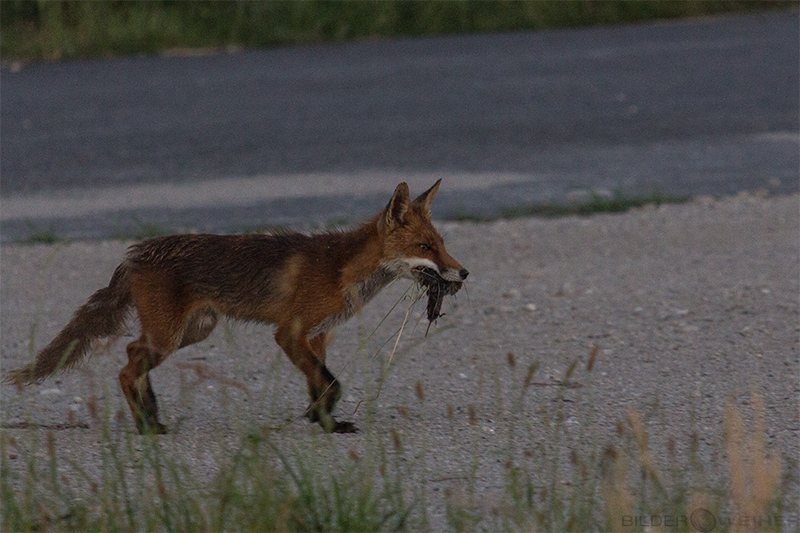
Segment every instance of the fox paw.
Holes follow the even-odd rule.
[[[143,424],[138,427],[139,433],[142,435],[162,435],[167,433],[167,427],[159,422],[153,422],[155,423]]]
[[[317,421],[325,432],[326,433],[354,433],[358,432],[358,428],[351,422],[341,422],[337,421],[329,414],[322,414],[318,413],[318,417]]]
[[[335,433],[357,433],[360,431],[355,424],[351,422],[336,422],[333,431]]]

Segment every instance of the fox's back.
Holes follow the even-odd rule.
[[[309,237],[298,233],[284,233],[271,235],[213,235],[209,234],[177,235],[151,239],[132,246],[127,257],[134,275],[149,276],[158,276],[165,279],[179,296],[194,300],[205,300],[213,303],[221,311],[235,315],[240,314],[237,309],[243,311],[275,301],[280,297],[280,277],[291,257],[307,246]]]

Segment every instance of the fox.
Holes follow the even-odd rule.
[[[173,352],[208,338],[221,318],[275,325],[274,340],[294,365],[305,375],[310,403],[304,415],[321,426],[325,433],[357,433],[355,423],[335,420],[333,410],[342,393],[340,384],[325,364],[330,331],[357,313],[383,288],[400,278],[423,282],[425,276],[435,275],[444,283],[460,287],[470,273],[446,251],[443,240],[431,221],[431,205],[442,179],[412,201],[407,183],[399,183],[385,208],[366,222],[348,231],[332,231],[309,235],[293,231],[240,235],[184,234],[153,238],[133,245],[113,273],[107,287],[99,289],[74,314],[57,336],[38,353],[32,363],[8,373],[4,381],[21,387],[40,382],[52,375],[79,365],[100,339],[122,335],[127,320],[135,313],[141,328],[140,336],[126,347],[128,361],[119,374],[120,385],[139,434],[165,434],[168,428],[159,421],[159,408],[149,375]]]

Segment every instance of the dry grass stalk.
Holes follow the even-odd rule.
[[[627,470],[627,463],[624,456],[612,447],[608,447],[604,453],[603,464],[603,475],[601,483],[601,492],[605,505],[606,528],[611,531],[617,531],[621,524],[622,517],[635,515],[635,502],[627,486],[626,474]]]
[[[468,418],[469,424],[474,426],[478,424],[476,413],[476,409],[474,405],[475,404],[469,404],[468,407]]]
[[[424,398],[424,392],[423,387],[421,381],[417,381],[415,385],[415,394],[420,402],[424,403],[425,396]]]
[[[599,351],[599,346],[596,342],[592,347],[590,354],[590,357],[587,363],[586,371],[590,373],[592,372],[596,359],[597,355]]]
[[[630,410],[628,414],[629,421],[639,452],[639,461],[642,469],[654,482],[663,487],[662,479],[656,468],[651,454],[649,449],[648,436],[644,428],[644,426],[638,411],[634,410]]]
[[[741,415],[730,401],[726,408],[724,423],[731,487],[732,507],[737,519],[732,522],[733,531],[755,531],[763,528],[763,521],[768,518],[770,504],[778,488],[780,480],[780,457],[768,457],[764,437],[764,403],[760,395],[753,393],[752,400],[755,419],[755,427],[753,431],[747,432]]]
[[[509,351],[507,354],[507,362],[510,368],[514,368],[516,364],[514,353]]]

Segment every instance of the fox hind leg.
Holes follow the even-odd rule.
[[[159,422],[159,411],[157,402],[148,373],[162,362],[169,353],[158,349],[143,335],[140,339],[129,344],[127,348],[129,362],[121,371],[119,375],[120,384],[140,434],[148,433],[161,434],[166,433],[166,427]]]
[[[180,347],[200,341],[209,335],[216,324],[217,316],[211,309],[203,307],[193,311],[188,307],[193,298],[184,291],[180,282],[172,273],[143,268],[131,276],[131,293],[141,326],[141,337],[127,346],[128,363],[119,374],[120,384],[139,432],[162,434],[166,432],[166,427],[160,423],[158,404],[148,373],[162,363],[169,355]]]
[[[313,353],[319,361],[324,364],[326,359],[327,337],[326,333],[321,333],[309,340],[309,344]],[[319,393],[316,388],[309,380],[308,385],[311,402],[306,412],[306,417],[313,423],[317,423],[321,420],[315,405],[319,398]]]
[[[155,369],[171,353],[179,348],[202,341],[209,336],[217,324],[218,317],[213,311],[202,311],[189,318],[183,326],[167,327],[163,324],[155,328],[149,319],[147,329],[157,333],[155,335],[143,333],[141,338],[129,344],[127,350],[129,361],[120,373],[119,377],[121,386],[131,411],[138,430],[142,434],[149,433],[162,434],[166,433],[166,428],[159,420],[159,409],[149,376],[149,371]],[[174,335],[168,333],[175,329]]]

